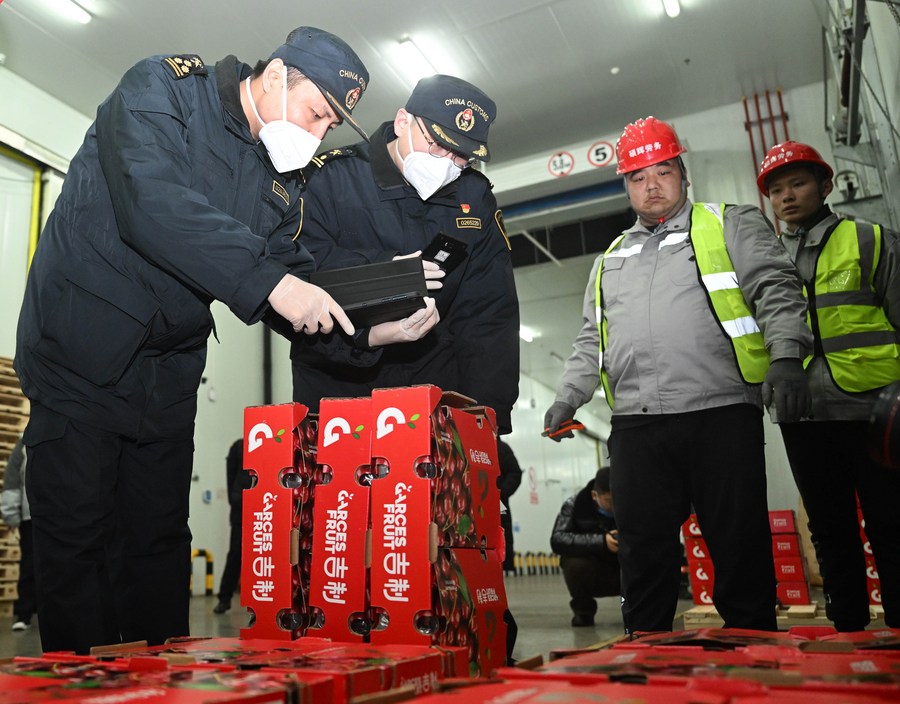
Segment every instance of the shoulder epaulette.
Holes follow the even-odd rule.
[[[322,168],[327,163],[340,158],[345,158],[357,155],[357,150],[351,146],[348,147],[334,148],[321,153],[313,158],[310,162],[308,167]]]
[[[199,55],[172,55],[164,58],[163,62],[173,73],[176,79],[181,79],[191,75],[207,76],[208,71]]]

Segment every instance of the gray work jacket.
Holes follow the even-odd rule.
[[[691,242],[688,236],[692,204],[688,200],[675,216],[657,226],[652,232],[638,222],[626,232],[619,249],[635,251],[632,256],[606,259],[602,280],[604,305],[609,327],[609,342],[605,360],[615,400],[614,415],[657,415],[687,412],[742,403],[762,406],[759,384],[745,384],[738,369],[733,348],[714,315],[700,279]],[[806,305],[798,275],[759,208],[748,206],[727,206],[724,218],[724,238],[744,295],[765,338],[771,358],[802,358],[811,350],[812,338],[805,321]],[[599,334],[597,328],[595,281],[602,254],[594,263],[584,297],[583,324],[566,363],[556,398],[578,408],[590,399],[599,382]]]

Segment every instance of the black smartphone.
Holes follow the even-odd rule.
[[[448,273],[461,263],[467,255],[465,251],[468,243],[440,232],[422,251],[421,258],[435,263],[444,271]]]

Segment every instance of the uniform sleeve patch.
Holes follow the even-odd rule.
[[[495,211],[494,219],[500,230],[506,242],[507,248],[511,251],[511,245],[501,210],[499,209]]]
[[[181,79],[190,75],[194,75],[207,76],[208,72],[201,58],[197,55],[171,55],[163,59],[163,61],[173,73],[176,79]]]

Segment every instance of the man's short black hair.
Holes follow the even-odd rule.
[[[610,492],[610,467],[599,467],[595,476],[593,486],[593,490],[599,494],[608,493]]]

